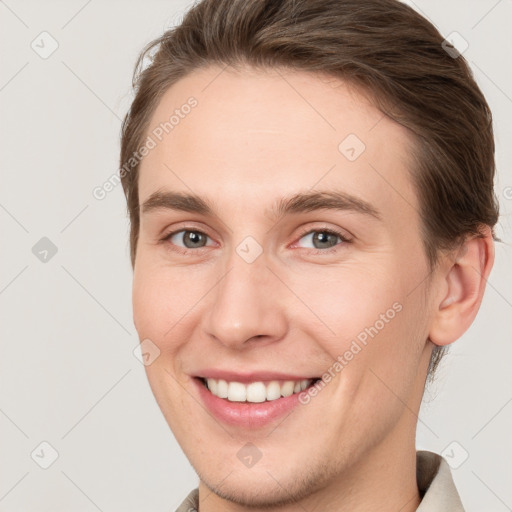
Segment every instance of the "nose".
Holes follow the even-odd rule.
[[[251,263],[245,261],[234,251],[229,260],[224,274],[220,279],[211,294],[208,309],[203,316],[203,327],[207,335],[214,338],[218,342],[231,349],[242,350],[249,347],[255,342],[259,345],[275,342],[285,337],[287,329],[287,302],[284,294],[286,289],[273,272],[267,268],[267,261],[264,254]]]

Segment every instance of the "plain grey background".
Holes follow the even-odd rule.
[[[0,211],[2,265],[0,279],[1,332],[0,381],[0,511],[173,511],[197,482],[197,477],[175,441],[151,393],[142,365],[134,354],[138,341],[131,317],[131,272],[128,247],[128,225],[121,185],[100,201],[91,194],[117,171],[120,124],[132,98],[131,79],[135,59],[144,45],[179,20],[190,1],[0,1],[0,32],[2,59],[0,71],[1,166]],[[512,443],[511,322],[512,302],[510,261],[512,184],[511,165],[512,78],[510,24],[512,9],[511,0],[447,1],[416,0],[407,2],[434,22],[445,37],[456,31],[469,45],[464,52],[493,111],[496,135],[498,176],[496,190],[502,207],[497,233],[504,241],[496,245],[496,261],[479,315],[467,334],[457,341],[443,363],[436,382],[428,388],[419,417],[417,447],[443,453],[450,462],[455,481],[467,511],[503,512],[512,509]]]

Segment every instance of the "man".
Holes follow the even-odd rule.
[[[444,348],[462,335],[476,317],[494,258],[493,229],[498,213],[493,191],[494,147],[490,111],[463,58],[447,45],[435,28],[412,9],[393,0],[288,1],[206,0],[191,8],[181,24],[147,47],[139,60],[135,98],[122,128],[121,173],[131,221],[134,321],[141,341],[158,351],[159,357],[145,367],[153,393],[174,435],[199,476],[199,485],[177,510],[238,511],[248,510],[411,511],[464,510],[445,461],[435,454],[415,451],[417,416],[427,376],[433,373]]]

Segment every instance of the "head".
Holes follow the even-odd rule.
[[[493,230],[498,214],[494,191],[494,145],[490,110],[463,57],[453,58],[442,46],[443,38],[431,24],[407,6],[393,0],[287,1],[206,0],[194,6],[179,25],[146,47],[139,59],[134,84],[137,93],[122,126],[121,176],[131,222],[131,259],[134,270],[133,304],[135,324],[141,340],[150,339],[160,354],[146,369],[153,392],[175,436],[204,483],[234,501],[254,504],[253,483],[259,482],[261,504],[287,497],[276,486],[276,480],[296,496],[318,490],[372,454],[404,439],[413,444],[417,410],[428,373],[434,371],[444,348],[461,336],[476,316],[493,260]],[[242,374],[266,371],[320,380],[321,385],[302,392],[303,404],[277,425],[226,426],[202,407],[198,380],[220,370]],[[248,442],[256,447],[262,458],[249,472],[236,453]]]

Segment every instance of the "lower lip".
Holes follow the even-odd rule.
[[[282,417],[290,413],[299,403],[299,393],[295,393],[287,397],[282,397],[275,400],[257,403],[243,402],[231,402],[226,399],[220,398],[214,395],[206,388],[201,379],[195,377],[193,380],[198,389],[202,401],[208,410],[218,419],[223,422],[228,424],[251,429],[261,428]]]

